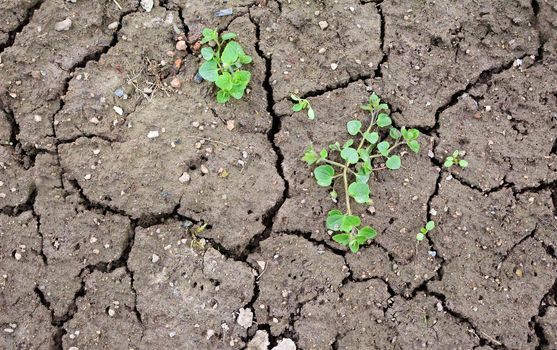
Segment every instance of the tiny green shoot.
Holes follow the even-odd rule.
[[[425,238],[427,233],[428,233],[434,229],[435,227],[435,222],[433,221],[428,221],[425,226],[421,228],[419,233],[416,236],[416,240],[419,241],[423,241]]]
[[[461,167],[462,168],[466,168],[468,165],[468,161],[465,160],[460,157],[463,156],[464,152],[457,150],[455,150],[451,156],[447,157],[444,163],[444,167],[449,168],[453,166],[453,165],[457,165]]]
[[[420,149],[418,139],[420,134],[418,130],[402,127],[400,130],[392,126],[392,121],[388,113],[389,108],[386,103],[382,103],[379,97],[373,92],[368,102],[362,109],[368,111],[370,117],[365,120],[366,126],[359,120],[352,120],[347,123],[346,130],[351,137],[343,143],[336,142],[318,152],[312,144],[308,146],[302,158],[309,166],[316,166],[313,173],[318,185],[325,187],[332,187],[331,195],[333,202],[337,202],[338,193],[335,189],[335,185],[342,180],[345,203],[345,211],[338,209],[331,210],[328,214],[326,220],[326,228],[337,233],[332,238],[335,242],[348,247],[354,253],[358,251],[363,244],[377,236],[377,231],[369,226],[362,226],[360,217],[352,213],[351,201],[361,204],[372,204],[369,182],[374,172],[386,169],[397,170],[402,167],[401,155],[394,152],[399,146],[407,146],[411,151],[418,153]]]
[[[252,57],[246,54],[240,44],[234,40],[237,35],[231,32],[219,34],[216,30],[205,28],[202,33],[203,35],[202,44],[207,44],[207,46],[202,48],[201,52],[204,62],[199,69],[199,73],[202,78],[210,82],[214,82],[218,89],[216,96],[217,102],[223,104],[229,101],[231,97],[237,99],[241,99],[244,95],[247,86],[251,79],[251,72],[241,69],[243,65],[248,64],[252,62]]]
[[[290,95],[291,99],[295,102],[291,109],[295,112],[298,112],[307,109],[307,115],[310,120],[314,120],[315,118],[315,114],[313,109],[309,101],[298,96],[293,94]]]

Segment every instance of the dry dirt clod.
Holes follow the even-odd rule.
[[[253,320],[253,314],[252,310],[248,308],[246,309],[243,308],[239,310],[239,314],[237,319],[237,323],[241,326],[247,329],[247,328],[251,327]]]
[[[181,86],[181,82],[179,78],[175,77],[176,78],[173,78],[170,84],[173,88],[179,89]]]
[[[59,32],[66,31],[68,31],[70,28],[72,24],[72,23],[71,19],[67,18],[65,20],[55,23],[54,29]]]
[[[176,49],[179,51],[185,51],[187,50],[187,46],[185,41],[181,40],[176,43]]]

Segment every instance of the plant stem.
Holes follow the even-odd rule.
[[[345,194],[345,198],[347,210],[347,214],[350,215],[352,214],[350,204],[350,200],[348,190],[347,170],[348,168],[346,167],[343,172],[343,177]]]

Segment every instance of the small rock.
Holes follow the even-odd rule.
[[[55,23],[55,25],[54,27],[56,31],[60,32],[69,30],[72,24],[72,23],[71,19],[67,18],[65,20]]]
[[[35,122],[40,122],[42,119],[43,118],[39,115],[34,115],[34,118]]]
[[[209,172],[208,168],[204,165],[200,165],[202,166],[200,168],[202,173],[204,174],[208,174]]]
[[[198,73],[200,72],[197,72],[194,77],[194,82],[198,84],[202,83],[204,81],[203,77]]]
[[[376,210],[374,206],[370,206],[370,208],[369,206],[367,210],[370,214],[374,214],[376,211]]]
[[[231,131],[235,128],[235,121],[233,120],[227,120],[226,125],[227,129]]]
[[[154,5],[154,1],[152,0],[141,0],[140,4],[143,9],[147,12],[150,12],[152,9]]]
[[[520,278],[523,277],[523,270],[519,268],[518,267],[515,271],[516,276]]]
[[[114,91],[114,95],[118,97],[122,97],[126,95],[123,89],[122,88],[118,88]]]
[[[113,109],[118,115],[122,116],[123,114],[123,109],[121,107],[115,106],[114,105]]]
[[[181,183],[185,183],[189,182],[191,178],[189,174],[186,172],[185,172],[180,176],[179,180]]]
[[[322,30],[325,30],[328,26],[328,22],[326,21],[321,21],[320,20],[319,25]]]
[[[441,303],[439,301],[436,305],[438,311],[441,312],[443,311],[443,307]]]
[[[252,326],[253,318],[253,313],[251,309],[247,308],[248,309],[241,308],[239,311],[239,315],[237,319],[237,323],[244,328],[247,329]]]
[[[277,342],[277,346],[273,347],[272,350],[296,350],[297,348],[295,344],[292,340],[288,338],[285,338]]]
[[[255,335],[249,342],[247,346],[247,350],[268,350],[268,346],[270,345],[268,333],[265,331],[261,330],[257,330]]]
[[[149,131],[149,134],[148,132],[147,137],[151,139],[155,139],[155,138],[159,137],[159,132],[155,130],[156,131]]]
[[[338,64],[334,63],[331,64],[331,69],[334,70],[336,70],[338,68]]]
[[[115,314],[115,310],[114,310],[111,308],[109,308],[108,313],[110,317],[113,317]]]
[[[153,263],[155,263],[159,261],[160,259],[160,257],[158,255],[154,254],[152,255],[152,259],[151,259]]]
[[[113,22],[108,25],[108,29],[113,30],[118,28],[119,24],[119,22]]]
[[[220,17],[232,15],[233,13],[233,9],[231,8],[226,8],[228,9],[223,9],[216,12],[215,15],[216,17]]]
[[[172,87],[177,89],[180,88],[181,84],[180,80],[176,77],[174,78],[173,78],[170,84]]]
[[[84,177],[84,179],[89,180],[91,179],[92,175],[90,174],[86,174]]]
[[[176,49],[180,51],[185,51],[187,50],[187,46],[185,41],[183,40],[179,40],[181,41],[178,41],[176,45]]]

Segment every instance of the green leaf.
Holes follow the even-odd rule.
[[[201,49],[201,53],[204,60],[208,61],[212,59],[214,55],[214,52],[212,48],[210,47],[205,47]]]
[[[410,135],[409,134],[406,128],[406,127],[402,126],[404,127],[401,127],[401,131],[400,129],[402,135],[405,140],[408,140]]]
[[[225,66],[230,66],[234,64],[238,59],[239,53],[238,55],[239,49],[243,51],[238,43],[234,41],[232,41],[227,44],[222,53],[221,58],[221,59]]]
[[[419,130],[415,129],[411,129],[407,131],[410,139],[418,140],[420,134]]]
[[[230,95],[236,99],[240,99],[243,97],[246,86],[242,84],[233,84],[233,86],[231,90],[230,91]]]
[[[347,130],[349,134],[353,136],[359,134],[357,133],[361,130],[362,124],[360,121],[356,120],[352,120],[347,123]]]
[[[377,231],[374,229],[368,226],[361,228],[358,232],[358,236],[362,236],[366,238],[366,240],[370,240],[375,238],[377,235]]]
[[[420,147],[420,145],[418,141],[414,140],[411,140],[407,142],[408,147],[414,152],[417,153],[419,153]]]
[[[248,71],[242,70],[238,70],[233,73],[232,77],[232,81],[236,84],[247,86],[251,79],[251,73]]]
[[[295,112],[298,112],[302,110],[303,108],[302,104],[301,103],[297,103],[292,106],[292,110]]]
[[[422,234],[426,234],[427,233],[427,229],[424,227],[423,226],[420,230],[420,231]]]
[[[428,221],[425,227],[428,232],[434,229],[435,227],[435,222],[433,221]]]
[[[335,241],[340,244],[346,246],[349,244],[350,240],[350,234],[337,234],[332,237],[334,241]]]
[[[452,156],[455,158],[458,158],[459,154],[459,152],[460,151],[456,150],[454,151]]]
[[[350,215],[345,215],[343,218],[341,226],[341,230],[345,232],[349,232],[355,227],[359,226],[361,222],[360,218],[358,216]]]
[[[454,164],[453,157],[449,157],[445,160],[444,165],[444,167],[449,168]]]
[[[357,203],[363,204],[369,202],[370,198],[369,196],[370,192],[369,186],[365,183],[361,182],[355,182],[351,183],[348,189],[349,194],[354,198]]]
[[[373,92],[369,99],[370,104],[375,108],[379,108],[378,107],[380,103],[380,98]]]
[[[394,156],[389,157],[386,163],[387,168],[391,169],[392,170],[396,170],[400,168],[401,166],[401,160],[399,156],[398,155],[394,155]]]
[[[352,139],[350,139],[346,141],[342,147],[342,148],[346,148],[351,146],[352,144],[353,146],[354,140]]]
[[[313,145],[309,145],[306,150],[302,159],[304,161],[309,165],[311,165],[315,163],[318,159],[318,156],[314,149]]]
[[[337,192],[333,190],[333,191],[330,192],[330,195],[333,200],[336,200],[338,198],[338,194]]]
[[[357,253],[359,250],[359,242],[355,239],[354,239],[349,242],[349,246],[350,250],[354,253]]]
[[[207,61],[203,63],[199,69],[199,73],[203,78],[203,79],[211,82],[215,82],[217,80],[218,76],[218,67],[217,63],[213,60],[209,61]]]
[[[389,109],[388,104],[384,103],[382,103],[377,106],[377,110],[387,110]]]
[[[330,149],[335,151],[339,151],[341,150],[340,145],[337,141],[335,144],[330,144],[329,147]]]
[[[239,60],[241,64],[248,64],[252,62],[253,60],[251,56],[247,55],[243,54],[245,55],[239,55]]]
[[[221,90],[220,89],[217,93],[217,102],[223,104],[229,101],[230,99],[230,95],[227,91]]]
[[[381,113],[378,115],[377,124],[380,127],[384,127],[388,126],[392,124],[392,120],[391,119],[388,115],[384,113]]]
[[[214,30],[209,28],[205,28],[202,32],[203,36],[201,43],[204,44],[210,41],[215,40],[218,38],[218,33]]]
[[[307,113],[308,117],[310,120],[314,120],[315,119],[315,115],[314,111],[311,107],[311,105],[308,109]]]
[[[290,97],[293,101],[297,101],[296,102],[301,100],[300,97],[296,96],[298,95],[291,94]]]
[[[236,38],[237,35],[235,33],[231,32],[227,33],[221,35],[221,39],[224,41],[229,40],[235,38]]]
[[[391,127],[389,131],[389,133],[390,137],[396,140],[400,138],[401,137],[401,133],[400,131],[393,127]]]
[[[421,233],[418,233],[416,236],[416,240],[421,241],[423,241],[425,237],[425,235]]]
[[[461,159],[459,162],[459,166],[463,168],[466,168],[468,165],[468,161],[464,160]]]
[[[390,143],[387,141],[381,141],[377,146],[378,151],[379,149],[380,154],[386,157],[388,156],[389,152]]]
[[[365,163],[371,162],[370,161],[370,156],[367,150],[365,149],[360,149],[359,152],[359,156],[361,160]]]
[[[324,159],[327,158],[328,154],[327,150],[325,148],[321,150],[320,154],[320,158]]]
[[[359,156],[358,151],[357,153],[356,149],[349,147],[347,147],[341,150],[341,157],[345,160],[350,164],[355,164],[358,162]]]
[[[335,231],[339,231],[342,225],[343,220],[344,218],[344,214],[339,210],[334,209],[330,211],[327,216],[326,223],[326,227],[330,230]]]
[[[371,133],[366,131],[365,133],[364,131],[364,137],[369,143],[374,144],[379,140],[379,134],[376,132],[371,132]]]
[[[321,165],[314,170],[314,175],[317,181],[318,185],[325,187],[330,186],[332,182],[334,174],[334,169],[332,166],[328,165]]]
[[[227,91],[231,90],[233,86],[231,73],[225,72],[223,74],[219,75],[215,83],[217,86],[223,90]]]

